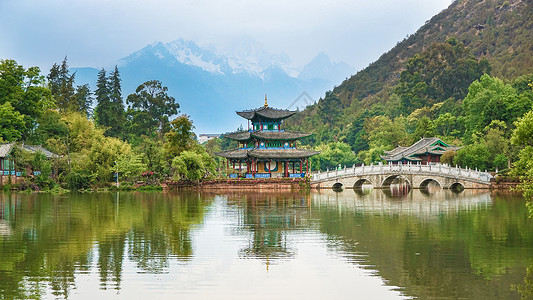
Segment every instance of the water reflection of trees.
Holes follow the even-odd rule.
[[[67,298],[75,283],[75,274],[87,272],[93,263],[97,264],[102,288],[110,288],[120,289],[123,272],[123,265],[126,254],[142,272],[163,273],[171,258],[187,261],[192,256],[191,231],[195,226],[202,223],[207,206],[212,202],[212,198],[200,198],[198,193],[184,194],[138,193],[97,193],[91,194],[45,195],[0,194],[0,219],[3,225],[0,237],[0,298],[11,299],[40,298],[47,288],[56,296]]]
[[[292,257],[296,251],[288,240],[288,236],[289,232],[309,227],[309,218],[310,196],[309,192],[288,192],[284,193],[276,192],[270,193],[246,193],[230,194],[226,195],[228,205],[237,209],[239,224],[238,234],[242,234],[243,230],[251,235],[248,246],[240,251],[240,256],[245,257],[252,257],[261,259],[269,263],[276,259]]]
[[[412,191],[402,199],[388,196],[380,191],[363,195],[346,191],[339,193],[326,191],[319,194],[314,194],[312,200],[314,212],[319,212],[320,231],[337,242],[333,244],[340,253],[346,253],[346,258],[375,270],[391,285],[401,287],[406,295],[423,298],[507,299],[519,297],[516,290],[511,288],[512,283],[520,283],[524,275],[524,266],[528,265],[533,257],[533,221],[527,218],[527,211],[522,198],[507,194],[493,195],[477,191],[465,191],[458,196],[445,191],[430,195]]]

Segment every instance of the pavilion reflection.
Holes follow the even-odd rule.
[[[230,207],[235,207],[240,215],[238,225],[241,232],[250,233],[250,238],[247,247],[239,251],[239,255],[244,258],[251,257],[260,259],[264,261],[268,264],[277,259],[294,257],[295,250],[288,239],[288,235],[292,232],[309,227],[310,199],[310,192],[290,192],[284,193],[276,192],[266,193],[249,193],[227,194],[227,202]]]

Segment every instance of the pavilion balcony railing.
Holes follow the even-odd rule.
[[[454,167],[444,164],[430,164],[426,165],[420,164],[386,164],[354,166],[350,168],[346,167],[324,172],[319,171],[313,174],[312,173],[311,182],[317,182],[326,181],[332,179],[364,175],[388,174],[392,175],[396,173],[405,174],[415,174],[432,175],[454,177],[488,183],[493,176],[486,171],[481,171],[468,168]]]

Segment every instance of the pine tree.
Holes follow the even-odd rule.
[[[115,70],[107,78],[105,69],[103,69],[98,73],[97,88],[95,92],[97,103],[95,110],[95,119],[99,125],[106,128],[105,136],[111,136],[118,137],[122,136],[123,128],[125,121],[125,114],[121,91],[121,81],[119,72],[117,67],[115,65]]]
[[[110,122],[109,115],[107,111],[110,106],[110,99],[109,94],[110,94],[108,82],[106,75],[106,71],[103,67],[98,73],[98,75],[95,93],[96,100],[97,104],[94,113],[94,117],[97,123],[102,126],[107,126]]]
[[[88,84],[83,84],[85,85],[77,86],[76,90],[75,99],[75,105],[77,110],[87,116],[89,116],[90,115],[91,105],[93,101],[92,94],[92,92],[91,92]]]
[[[55,64],[53,65],[47,78],[49,83],[49,87],[54,98],[57,107],[61,112],[72,111],[87,111],[86,107],[87,103],[80,103],[80,99],[87,101],[89,101],[88,96],[90,96],[90,90],[88,90],[88,86],[78,86],[76,90],[74,89],[75,74],[70,74],[66,55],[61,65]]]
[[[125,110],[122,97],[121,90],[121,81],[119,71],[117,66],[115,66],[115,70],[111,74],[108,81],[110,90],[110,104],[111,118],[112,122],[106,126],[110,127],[106,133],[109,137],[110,136],[118,137],[122,135],[123,131],[123,127],[125,122]]]

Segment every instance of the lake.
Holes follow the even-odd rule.
[[[450,191],[446,190],[412,191],[394,190],[275,192],[250,193],[241,191],[216,193],[206,192],[112,192],[52,194],[0,194],[0,299],[55,298],[85,299],[106,298],[140,299],[421,299],[518,299],[533,296],[533,223],[521,195],[480,190]]]

